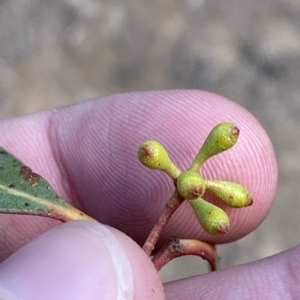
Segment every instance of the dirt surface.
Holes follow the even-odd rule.
[[[160,1],[112,0],[108,1],[84,0],[24,0],[0,1],[0,117],[9,117],[64,105],[88,98],[128,91],[179,88],[203,89],[223,95],[243,105],[261,122],[270,136],[275,148],[279,166],[279,185],[275,204],[269,216],[257,230],[240,241],[219,247],[222,257],[221,268],[258,259],[281,251],[299,243],[300,237],[294,233],[299,231],[299,215],[300,203],[298,196],[300,165],[300,141],[298,134],[300,115],[300,4],[299,0],[275,0],[271,1],[249,0],[206,1],[202,0]],[[163,281],[207,271],[205,263],[185,257],[167,267],[161,274]]]

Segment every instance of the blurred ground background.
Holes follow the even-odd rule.
[[[129,91],[180,88],[204,89],[223,95],[243,105],[261,122],[270,136],[275,148],[279,166],[279,186],[274,207],[268,217],[258,230],[237,242],[219,247],[222,258],[221,264],[222,268],[258,259],[282,251],[300,242],[300,237],[296,234],[299,230],[299,208],[300,140],[298,134],[300,124],[300,0],[294,0],[208,0],[155,0],[151,1],[139,0],[9,0],[0,1],[0,117],[9,117],[60,106],[96,96]],[[169,265],[161,274],[163,281],[207,271],[206,263],[185,257]]]

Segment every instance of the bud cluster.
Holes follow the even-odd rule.
[[[228,206],[235,208],[240,208],[252,205],[253,201],[247,189],[241,185],[231,182],[215,180],[208,180],[204,178],[198,173],[201,166],[211,157],[229,149],[235,145],[238,139],[239,133],[239,129],[232,123],[225,122],[216,126],[212,129],[192,163],[190,167],[187,171],[182,172],[169,157],[168,153],[165,149],[159,142],[151,140],[146,141],[141,144],[138,151],[138,155],[140,162],[148,168],[161,170],[168,174],[173,179],[180,196],[187,200],[193,209],[200,224],[205,231],[213,235],[227,233],[230,225],[229,217],[224,210],[206,201],[202,197],[206,190],[216,196]]]

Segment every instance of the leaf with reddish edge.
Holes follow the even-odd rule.
[[[0,213],[38,215],[52,218],[60,220],[64,222],[72,220],[84,219],[89,220],[93,220],[92,218],[77,209],[66,202],[57,195],[47,181],[39,175],[35,173],[27,166],[0,146]]]
[[[202,258],[207,261],[210,265],[211,271],[216,271],[216,260],[217,254],[214,246],[207,243],[192,239],[179,239],[176,237],[170,237],[164,245],[152,259],[152,261],[158,272],[162,267],[175,258],[188,255],[193,255],[198,256]]]

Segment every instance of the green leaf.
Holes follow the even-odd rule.
[[[72,206],[59,197],[54,191],[47,181],[39,175],[35,173],[27,166],[0,146],[0,213],[21,214],[26,214],[44,216],[65,221],[80,219],[92,219],[92,218]]]

